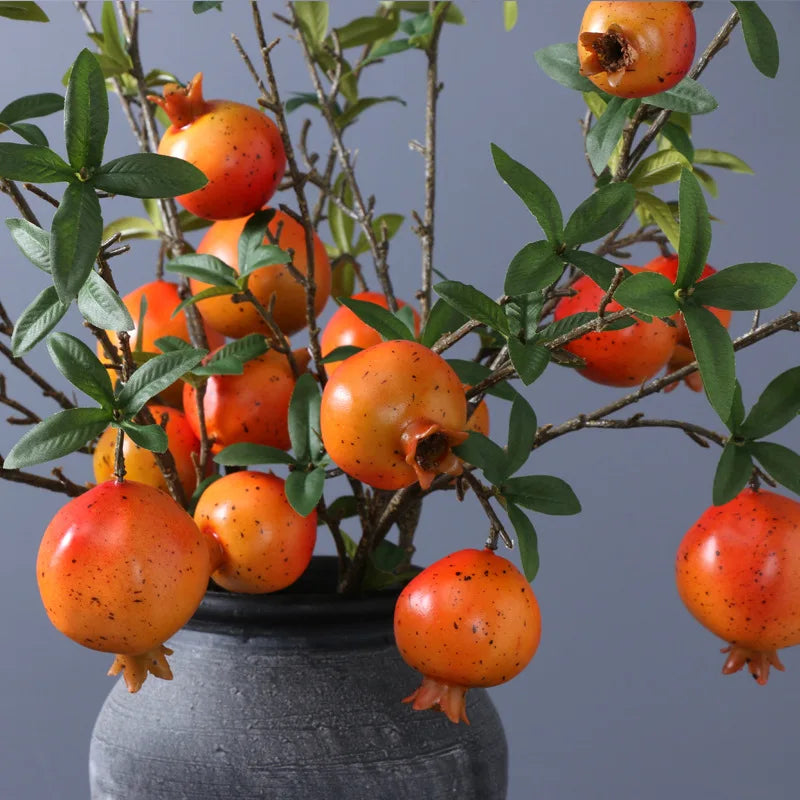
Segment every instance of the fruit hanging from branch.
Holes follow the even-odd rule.
[[[202,91],[203,73],[198,73],[188,85],[165,84],[162,97],[148,96],[150,100],[158,104],[168,116],[172,124],[164,133],[158,147],[159,154],[182,158],[198,168],[208,177],[208,183],[202,188],[175,198],[183,207],[199,217],[216,220],[242,217],[261,209],[272,197],[285,171],[286,157],[280,133],[275,123],[257,108],[228,100],[205,100]]]

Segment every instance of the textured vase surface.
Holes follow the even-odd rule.
[[[502,800],[506,797],[507,749],[501,722],[485,690],[469,690],[466,707],[471,725],[451,724],[441,712],[415,712],[400,700],[419,686],[420,676],[401,661],[392,634],[393,594],[360,600],[345,600],[335,596],[335,558],[315,557],[306,575],[288,591],[259,597],[210,591],[190,623],[171,640],[173,681],[149,678],[137,694],[129,694],[121,680],[113,687],[96,721],[90,748],[91,797],[96,800],[241,800],[256,798],[280,800],[427,800]]]

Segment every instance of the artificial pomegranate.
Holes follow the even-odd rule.
[[[394,616],[395,639],[402,657],[409,665],[423,674],[422,685],[404,702],[412,702],[415,710],[434,708],[443,711],[452,722],[467,721],[465,698],[468,688],[494,686],[506,682],[521,672],[533,657],[539,644],[541,629],[539,605],[528,581],[511,562],[488,549],[463,549],[439,560],[422,571],[404,588],[397,601]]]
[[[172,652],[163,644],[189,620],[203,598],[213,566],[211,544],[184,509],[163,491],[137,482],[111,480],[98,485],[63,506],[48,525],[39,548],[36,567],[40,594],[50,620],[59,631],[85,647],[117,655],[109,674],[122,673],[130,692],[137,691],[149,673],[169,680],[172,676],[166,657]]]
[[[197,216],[215,220],[242,217],[256,212],[268,202],[276,190],[285,170],[286,157],[280,133],[275,123],[257,108],[228,100],[204,100],[202,92],[202,72],[186,85],[165,84],[162,97],[149,95],[148,99],[158,104],[168,116],[172,124],[164,133],[157,150],[160,154],[184,159],[200,169],[208,179],[208,183],[199,189],[175,198],[183,207]]]
[[[725,675],[736,672],[746,665],[757,682],[762,685],[767,683],[771,666],[783,670],[777,651],[800,643],[800,501],[769,491],[747,488],[726,504],[709,508],[686,534],[678,548],[675,565],[676,582],[680,597],[692,615],[705,627],[730,644],[722,651],[729,654],[722,670]]]
[[[392,340],[375,345],[353,355],[340,364],[323,391],[320,414],[321,435],[326,449],[332,460],[347,474],[378,489],[397,489],[418,482],[426,490],[438,474],[461,474],[461,463],[451,448],[467,439],[466,400],[463,387],[452,367],[440,356],[421,344],[405,340]]]
[[[217,584],[230,591],[245,593],[264,593],[278,591],[294,583],[307,568],[312,556],[316,540],[317,516],[315,509],[305,518],[294,510],[286,498],[284,480],[272,474],[253,471],[239,471],[221,477],[207,488],[197,503],[194,518],[201,531],[214,537],[221,547],[222,558],[212,577]]]
[[[691,9],[687,2],[590,2],[585,10],[578,39],[578,51],[581,73],[586,76],[600,89],[612,95],[629,98],[644,97],[665,91],[676,85],[688,72],[693,60],[696,44],[695,23]]]

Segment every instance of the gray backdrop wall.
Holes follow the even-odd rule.
[[[797,710],[800,705],[800,650],[783,653],[787,673],[776,673],[764,689],[744,675],[722,677],[718,641],[689,618],[673,588],[673,556],[681,536],[709,504],[716,451],[702,450],[680,433],[667,431],[581,432],[556,441],[531,458],[531,471],[560,475],[572,484],[585,508],[576,518],[538,518],[542,568],[535,584],[544,619],[540,652],[522,676],[493,692],[510,740],[511,800],[598,798],[793,798],[797,796]],[[439,185],[436,266],[448,275],[497,295],[505,267],[522,244],[541,237],[533,219],[493,171],[488,143],[494,141],[553,185],[564,208],[570,210],[592,189],[580,149],[581,98],[547,79],[532,60],[534,49],[575,38],[584,2],[522,2],[517,29],[504,33],[499,3],[463,1],[468,25],[447,29],[442,44]],[[112,679],[104,677],[110,657],[83,650],[50,628],[38,598],[33,566],[40,535],[64,497],[0,482],[4,548],[0,566],[4,643],[0,659],[0,798],[81,798],[87,796],[87,746],[91,725]],[[719,111],[695,120],[695,144],[733,151],[753,165],[755,176],[719,174],[720,197],[708,200],[716,222],[710,262],[719,267],[748,260],[769,260],[797,269],[797,151],[800,3],[766,2],[783,46],[779,77],[770,82],[750,65],[739,31],[702,79],[719,101]],[[406,143],[422,136],[423,59],[411,52],[396,71],[376,69],[367,80],[372,94],[399,94],[409,102],[370,109],[352,139],[365,189],[378,195],[378,210],[407,212],[422,205],[421,160]],[[203,69],[207,94],[252,102],[256,93],[227,35],[235,30],[252,47],[247,6],[228,0],[225,12],[193,17],[189,2],[152,1],[142,23],[145,65],[172,70],[184,80]],[[51,25],[0,21],[0,106],[24,93],[60,90],[60,77],[86,41],[81,21],[69,2],[45,2]],[[449,495],[425,504],[417,560],[425,564],[456,548],[480,545],[486,533],[480,511],[471,499],[458,506]],[[617,392],[553,367],[529,394],[541,422],[556,422],[611,401]],[[798,341],[785,333],[737,357],[748,405],[770,378],[798,362]],[[14,317],[44,285],[5,235],[0,237],[3,302]],[[719,429],[704,399],[684,389],[642,405],[649,414],[679,416]],[[393,241],[390,258],[400,297],[412,297],[419,280],[416,238],[406,229]],[[118,280],[127,291],[152,275],[154,250],[145,244],[117,262]],[[306,75],[296,48],[287,37],[274,53],[284,90],[305,90]],[[707,2],[696,17],[702,47],[733,8],[726,2]],[[55,409],[4,365],[12,393],[45,415]],[[136,149],[114,104],[109,156]],[[335,20],[373,11],[372,2],[335,3]],[[75,457],[62,462],[75,480],[91,480],[89,460]],[[0,452],[6,453],[21,431],[1,426]],[[784,432],[783,443],[798,448],[800,439],[797,422]],[[43,346],[30,359],[52,376]],[[732,326],[737,335],[748,329],[749,315],[738,314]],[[493,424],[502,431],[505,410],[494,406]],[[642,263],[656,253],[642,247],[631,260]],[[0,199],[3,217],[17,215],[8,199]],[[51,119],[45,127],[56,142],[59,126]],[[320,551],[331,551],[323,531]],[[284,5],[264,2],[265,13]]]

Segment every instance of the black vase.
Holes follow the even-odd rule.
[[[391,623],[396,593],[349,601],[335,596],[336,565],[333,557],[315,557],[307,573],[290,590],[270,595],[252,596],[210,591],[190,623],[171,640],[174,681],[148,679],[138,694],[129,694],[120,680],[109,694],[95,724],[90,749],[91,797],[95,800],[241,800],[252,798],[283,800],[435,800],[442,798],[504,800],[507,786],[507,746],[499,717],[485,690],[469,690],[466,707],[471,725],[453,724],[439,711],[415,712],[400,700],[417,688],[421,677],[402,661],[394,643]]]

